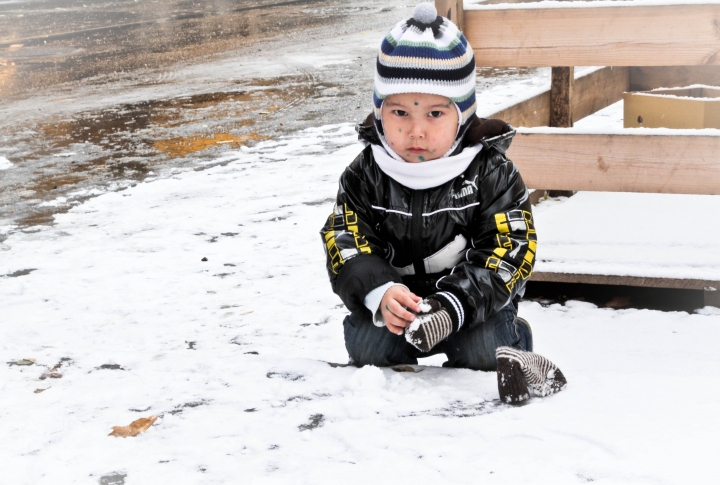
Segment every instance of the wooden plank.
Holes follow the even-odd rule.
[[[517,133],[507,156],[519,167],[527,187],[539,189],[698,194],[720,195],[720,136],[592,134]]]
[[[589,284],[610,285],[633,286],[659,288],[669,288],[699,290],[704,290],[707,288],[714,288],[720,290],[720,281],[689,279],[660,278],[629,276],[584,274],[559,273],[542,272],[532,272],[531,281],[544,282],[573,283]],[[719,290],[714,292],[708,291],[708,293],[715,293],[720,294]]]
[[[574,78],[574,67],[552,67],[551,76],[550,101],[550,114],[549,127],[569,128],[573,126],[573,110],[572,102]]]
[[[463,0],[435,0],[435,7],[439,15],[447,18],[457,25],[462,32],[464,25],[464,7]]]
[[[720,287],[713,291],[704,291],[704,306],[712,306],[720,309],[720,291]]]
[[[629,90],[630,78],[630,69],[626,67],[606,67],[575,80],[573,95],[573,117],[575,122],[623,99],[623,93]]]
[[[674,5],[560,8],[473,9],[465,11],[465,34],[474,49],[477,65],[498,67],[541,66],[587,66],[594,65],[617,66],[653,66],[720,65],[720,3]]]
[[[623,93],[629,89],[629,69],[625,67],[607,67],[575,79],[572,96],[573,116],[573,123],[622,99]],[[543,126],[550,126],[550,90],[490,115],[489,118],[501,118],[514,126],[532,127]]]
[[[713,86],[720,86],[720,66],[713,65],[711,66],[686,66],[664,67],[630,67],[630,91],[643,91],[665,87],[682,87],[697,84],[701,84]]]
[[[549,126],[550,118],[550,89],[544,92],[507,108],[499,111],[488,116],[488,118],[494,118],[501,119],[516,127],[528,127]]]

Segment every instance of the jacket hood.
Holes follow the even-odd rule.
[[[506,153],[511,143],[516,131],[512,126],[504,121],[497,119],[490,119],[480,118],[474,115],[471,123],[464,136],[463,142],[458,147],[455,154],[460,152],[464,148],[469,145],[482,144],[485,149],[494,149],[503,154]],[[381,143],[374,124],[374,115],[371,113],[364,122],[356,126],[359,140],[372,144],[381,145]]]

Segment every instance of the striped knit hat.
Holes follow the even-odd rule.
[[[460,115],[458,132],[455,143],[446,155],[451,154],[456,148],[468,128],[476,110],[476,79],[474,54],[465,37],[455,24],[438,14],[432,3],[420,3],[415,9],[412,18],[401,21],[392,28],[381,44],[376,64],[374,93],[373,94],[375,124],[383,143],[387,149],[381,119],[381,110],[384,99],[392,94],[409,93],[424,93],[444,96],[454,101]]]

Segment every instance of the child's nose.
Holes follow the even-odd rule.
[[[418,122],[414,122],[411,127],[409,134],[410,138],[424,138],[425,129],[424,128],[422,124]]]

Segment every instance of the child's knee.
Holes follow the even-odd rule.
[[[392,334],[385,328],[377,327],[368,319],[363,319],[362,316],[352,314],[344,319],[344,333],[346,349],[351,360],[357,365],[392,366],[390,365],[418,363],[416,359],[404,352],[405,344],[404,337]]]

